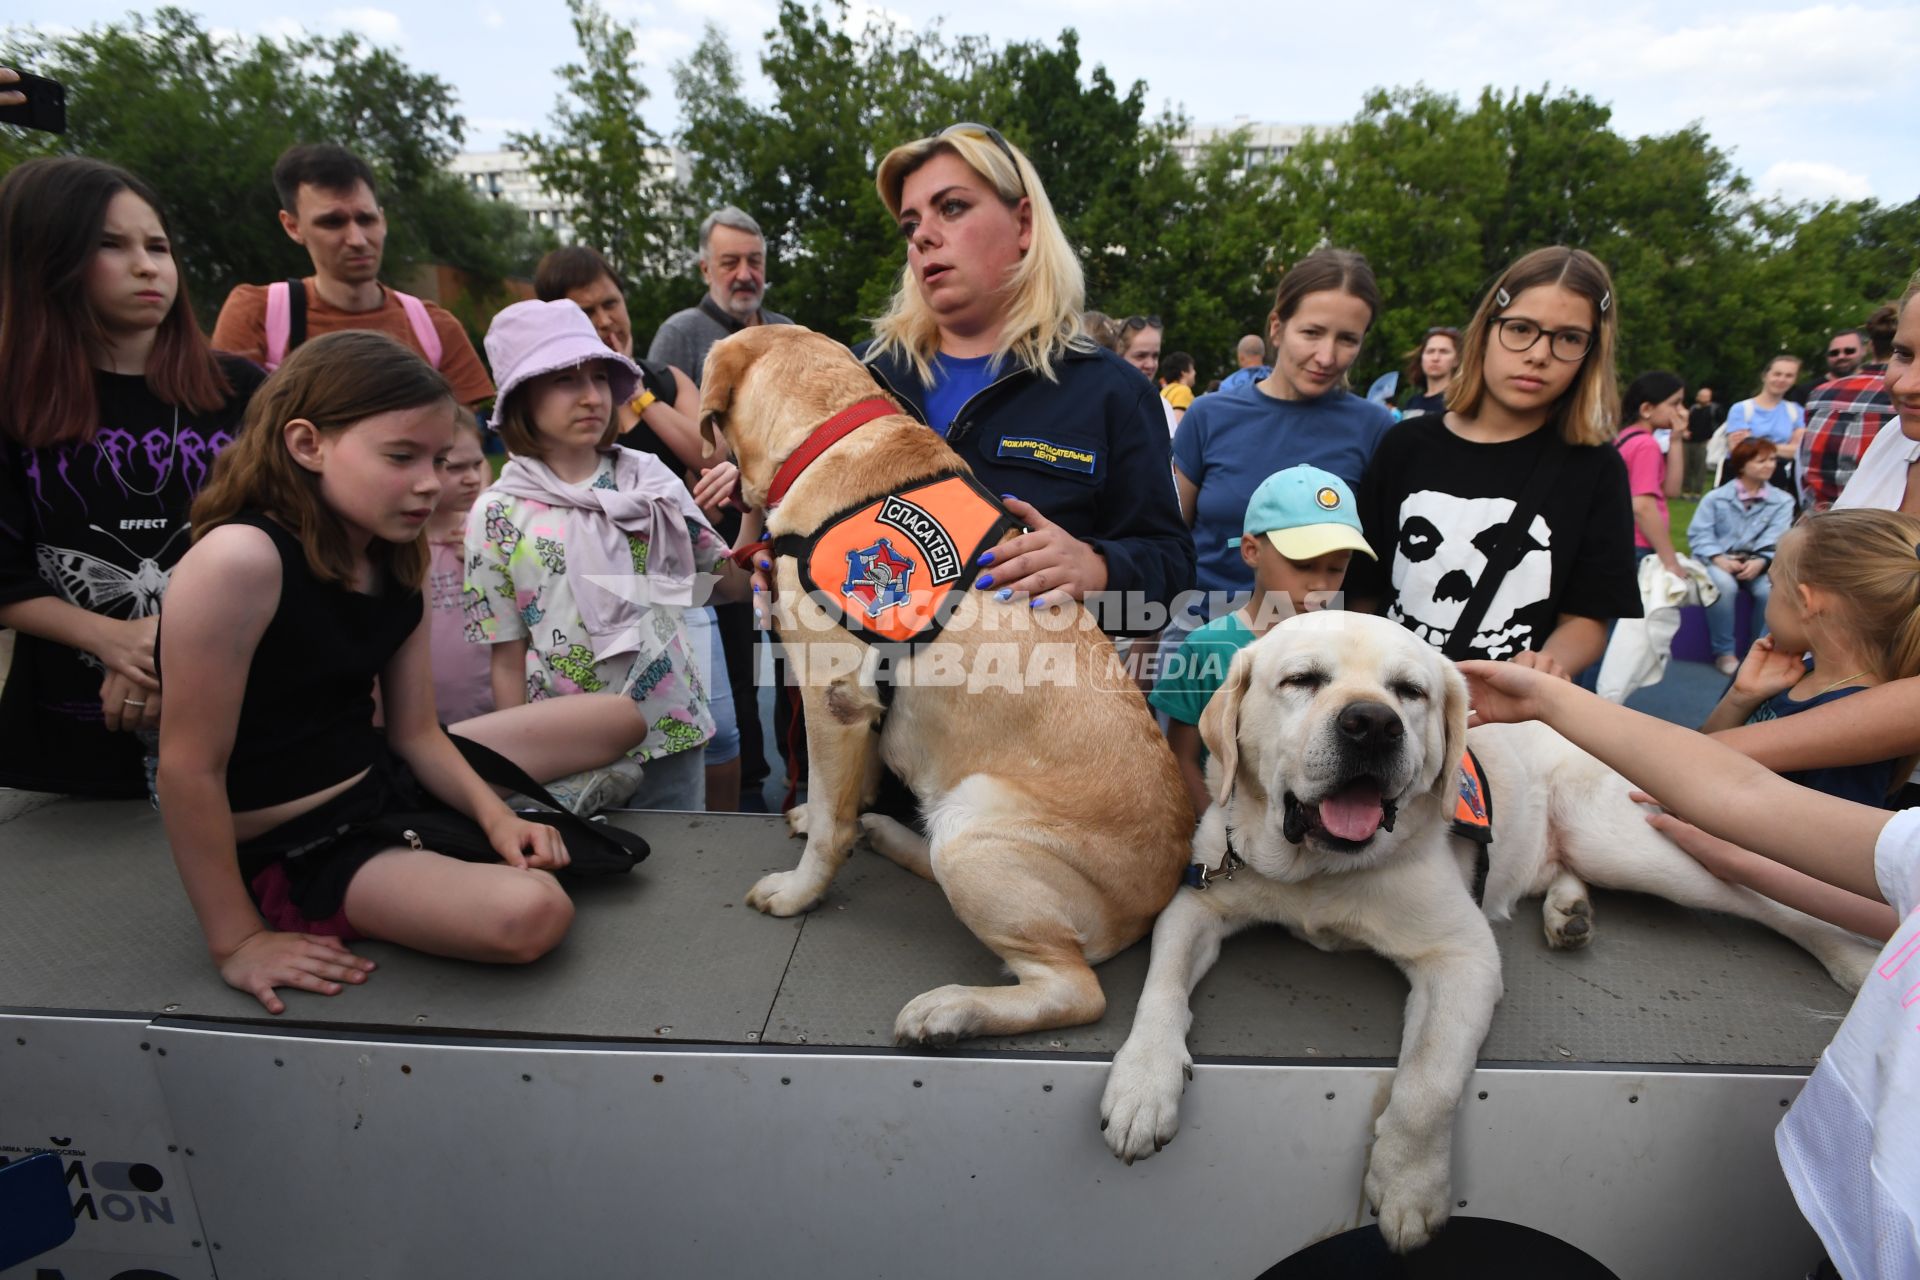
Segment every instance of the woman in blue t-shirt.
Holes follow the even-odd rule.
[[[1366,259],[1348,250],[1323,249],[1306,256],[1281,280],[1267,327],[1276,353],[1271,373],[1264,380],[1196,400],[1182,421],[1174,440],[1175,475],[1183,515],[1192,529],[1197,555],[1197,586],[1206,596],[1203,618],[1185,619],[1194,625],[1238,607],[1229,597],[1250,591],[1253,577],[1237,551],[1243,519],[1254,490],[1272,474],[1301,463],[1321,467],[1356,489],[1377,444],[1393,424],[1391,412],[1346,390],[1346,374],[1381,306],[1379,290]]]
[[[1790,494],[1796,493],[1793,470],[1798,444],[1805,430],[1804,412],[1801,406],[1785,398],[1798,376],[1802,363],[1798,357],[1783,353],[1773,357],[1763,370],[1760,391],[1753,397],[1735,403],[1729,410],[1725,425],[1725,444],[1730,450],[1749,437],[1764,439],[1774,445],[1779,464],[1773,483]]]

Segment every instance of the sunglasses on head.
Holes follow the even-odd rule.
[[[1156,315],[1136,315],[1128,316],[1123,322],[1123,327],[1128,330],[1142,330],[1147,328],[1160,329],[1164,328],[1160,317]]]
[[[1025,194],[1024,179],[1020,175],[1020,167],[1011,146],[997,130],[990,126],[973,122],[960,122],[949,126],[933,136],[935,142],[953,135],[981,138],[993,144],[1005,157],[1015,172],[1016,180],[1020,182],[1022,194]]]

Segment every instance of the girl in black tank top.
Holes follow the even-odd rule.
[[[347,949],[347,940],[370,936],[461,959],[530,962],[558,944],[571,922],[572,904],[551,873],[571,860],[556,830],[518,817],[471,768],[435,716],[421,584],[428,557],[423,532],[440,488],[439,463],[453,443],[453,398],[443,377],[386,335],[345,331],[304,343],[265,384],[192,511],[194,545],[175,570],[156,647],[172,709],[162,722],[158,788],[175,861],[223,977],[278,1014],[281,985],[330,995],[365,979],[374,966]],[[479,717],[460,726],[462,736],[507,754],[532,777],[546,779],[607,763],[643,738],[646,725],[626,698],[584,695]],[[430,834],[431,849],[412,831],[381,831],[382,821],[402,813]],[[376,729],[376,678],[385,727]]]

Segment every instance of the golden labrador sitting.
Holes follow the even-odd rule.
[[[1255,923],[1281,923],[1320,948],[1365,947],[1396,963],[1410,980],[1400,1057],[1387,1105],[1376,1122],[1364,1189],[1389,1245],[1402,1251],[1423,1244],[1448,1218],[1453,1117],[1502,992],[1500,960],[1487,917],[1506,919],[1522,897],[1545,894],[1544,927],[1550,946],[1581,947],[1593,936],[1586,883],[1655,894],[1688,905],[1739,914],[1769,926],[1809,950],[1845,989],[1857,989],[1877,953],[1855,935],[1717,878],[1646,825],[1623,779],[1542,724],[1468,727],[1467,685],[1452,664],[1390,620],[1353,614],[1320,613],[1292,617],[1240,652],[1200,720],[1214,798],[1195,837],[1195,859],[1220,866],[1232,847],[1245,862],[1232,879],[1180,891],[1155,926],[1150,967],[1131,1033],[1115,1059],[1102,1100],[1102,1126],[1112,1152],[1128,1162],[1152,1154],[1174,1136],[1185,1074],[1191,993],[1229,935]],[[1494,820],[1483,908],[1471,896],[1474,862],[1468,842],[1450,833],[1458,761],[1469,744],[1483,765]]]
[[[1177,886],[1190,853],[1194,816],[1170,750],[1107,639],[1077,603],[1040,616],[1023,601],[998,602],[987,591],[967,591],[939,637],[897,665],[893,705],[885,709],[874,680],[877,652],[803,592],[795,558],[775,558],[776,627],[799,676],[809,752],[808,802],[788,816],[807,846],[795,869],[766,876],[747,895],[749,905],[778,917],[804,912],[819,902],[862,827],[882,854],[941,885],[959,919],[1007,964],[1017,982],[1007,987],[944,986],[917,996],[896,1017],[896,1041],[933,1044],[1087,1023],[1102,1016],[1106,1000],[1092,967],[1143,937]],[[794,325],[751,328],[713,346],[703,376],[702,431],[722,431],[733,449],[747,500],[762,507],[778,468],[823,421],[878,392],[871,377],[841,344]],[[838,512],[965,465],[939,436],[902,412],[873,421],[834,445],[798,476],[769,518],[768,535],[811,534]],[[927,825],[926,839],[883,815],[860,813],[872,797],[881,760],[912,788]]]

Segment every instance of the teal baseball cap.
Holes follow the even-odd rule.
[[[1364,537],[1352,491],[1342,479],[1323,469],[1302,464],[1272,474],[1256,490],[1247,508],[1244,533],[1265,534],[1278,553],[1292,560],[1310,560],[1337,550],[1351,550],[1378,559]]]

